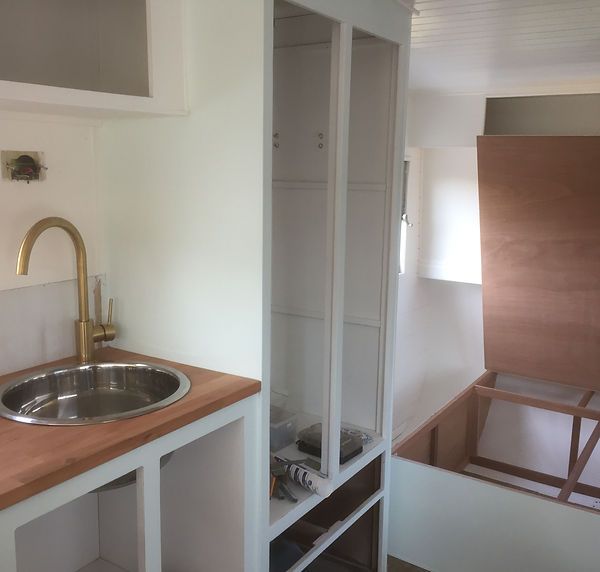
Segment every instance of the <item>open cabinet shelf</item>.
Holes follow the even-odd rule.
[[[286,500],[280,500],[273,497],[270,501],[270,519],[269,540],[273,539],[325,499],[292,482],[289,486],[292,492],[298,499],[298,503],[292,503]],[[363,452],[340,466],[340,472],[336,480],[336,487],[342,486],[347,481],[385,451],[385,443],[381,437],[373,433],[373,440],[363,447]],[[286,458],[296,459],[309,457],[318,462],[319,458],[300,452],[295,443],[277,452],[276,455]]]
[[[355,472],[328,497],[320,500],[319,504],[296,518],[295,522],[271,538],[270,552],[273,558],[272,569],[278,572],[304,569],[381,500],[383,496],[382,465],[381,455]],[[367,535],[362,541],[371,544],[373,540]]]

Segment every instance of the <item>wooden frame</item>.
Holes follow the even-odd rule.
[[[576,406],[495,388],[497,372],[487,371],[471,385],[428,420],[394,447],[393,455],[474,477],[519,490],[541,494],[522,487],[480,475],[465,469],[469,464],[560,489],[556,498],[546,494],[541,495],[569,504],[578,504],[569,500],[573,492],[592,497],[600,497],[600,487],[578,482],[600,438],[600,410],[586,408],[596,392],[580,388],[585,392]],[[494,460],[478,455],[478,441],[486,422],[492,398],[508,402],[573,416],[567,479]],[[580,453],[581,419],[590,419],[598,422]]]

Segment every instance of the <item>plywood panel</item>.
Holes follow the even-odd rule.
[[[600,390],[600,226],[600,137],[479,137],[478,142],[478,159],[482,252],[485,357],[487,369]]]
[[[450,470],[459,470],[467,459],[467,439],[469,407],[469,401],[465,401],[458,406],[454,411],[452,415],[445,418],[439,423],[438,430],[438,437],[436,466]]]

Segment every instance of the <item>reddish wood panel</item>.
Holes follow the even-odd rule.
[[[438,426],[438,437],[436,461],[435,466],[453,471],[462,470],[468,459],[468,445],[467,436],[469,428],[469,415],[471,404],[471,399],[467,399],[455,407],[452,415],[447,416],[441,420]]]
[[[478,142],[478,160],[481,225],[485,354],[487,369],[600,390],[600,137],[479,137]]]
[[[434,430],[428,431],[421,431],[417,434],[413,435],[409,440],[396,448],[394,454],[403,458],[425,464],[431,464],[432,458],[432,441],[431,432]]]
[[[191,389],[185,397],[164,409],[139,417],[98,425],[63,427],[56,427],[29,425],[0,418],[0,509],[5,508],[132,450],[140,446],[260,391],[260,383],[254,380],[203,369],[109,348],[104,348],[97,358],[107,361],[132,362],[150,362],[169,365],[178,369],[188,376],[191,382]],[[21,374],[60,364],[74,363],[74,357],[0,377],[0,385]]]

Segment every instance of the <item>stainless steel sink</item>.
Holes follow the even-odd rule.
[[[10,381],[0,387],[0,416],[24,423],[44,425],[83,425],[104,423],[141,415],[163,408],[182,398],[189,391],[190,381],[184,374],[170,367],[144,363],[91,363],[41,371]]]

